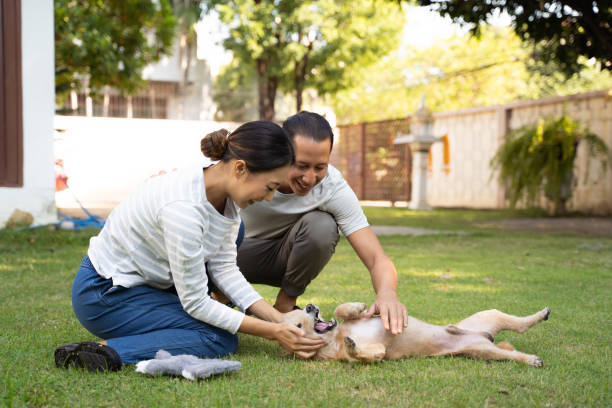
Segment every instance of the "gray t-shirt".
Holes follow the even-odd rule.
[[[348,236],[356,231],[369,226],[367,219],[355,194],[343,177],[340,171],[329,164],[326,176],[305,196],[300,196],[293,194],[284,194],[276,191],[271,202],[263,201],[252,205],[240,211],[246,227],[246,237],[252,237],[262,239],[276,238],[284,234],[291,226],[295,224],[302,215],[316,209],[330,213],[334,218],[344,236]]]

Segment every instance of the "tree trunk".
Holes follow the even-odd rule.
[[[187,55],[186,35],[179,33],[179,45],[178,60],[179,72],[181,73],[181,77],[178,83],[177,92],[178,96],[179,96],[178,100],[177,119],[184,119],[184,103],[185,91],[187,83],[189,65],[186,61]]]
[[[302,108],[303,100],[303,82],[298,83],[297,81],[295,85],[296,93],[296,113],[297,113],[301,112]]]
[[[278,78],[269,76],[267,71],[268,69],[268,61],[262,57],[256,60],[258,87],[258,102],[259,116],[260,120],[273,120],[275,115],[275,98],[278,85]]]
[[[303,94],[306,74],[310,55],[312,50],[313,44],[311,41],[308,46],[305,54],[301,61],[296,61],[294,71],[294,85],[296,93],[296,113],[298,113],[302,110],[303,100]]]
[[[191,55],[192,51],[189,39],[189,28],[181,24],[178,28],[177,36],[178,38],[178,66],[181,77],[178,84],[177,92],[179,96],[177,118],[180,119],[184,119],[184,108],[186,89],[188,81],[190,62],[191,64]],[[183,7],[185,12],[189,6],[189,0],[173,0],[173,7],[175,15],[180,13]]]

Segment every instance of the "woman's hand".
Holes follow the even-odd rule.
[[[305,332],[296,326],[285,322],[274,323],[249,316],[245,316],[239,329],[240,332],[278,341],[282,347],[301,358],[307,359],[312,357],[317,353],[315,352],[326,344],[324,340],[320,339],[312,339],[305,337]]]
[[[327,343],[322,339],[312,339],[305,337],[305,334],[303,330],[291,324],[282,322],[284,323],[277,323],[274,332],[274,338],[280,343],[282,347],[298,356],[298,357],[306,359],[313,357],[319,349]]]

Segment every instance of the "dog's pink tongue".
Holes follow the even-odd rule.
[[[328,322],[318,322],[315,324],[315,328],[320,331],[324,331],[325,330],[329,327],[330,323]]]

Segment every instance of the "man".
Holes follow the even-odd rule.
[[[376,294],[376,301],[368,308],[367,317],[379,313],[385,328],[398,335],[407,324],[407,314],[405,306],[397,299],[397,273],[392,262],[384,252],[376,236],[369,225],[356,196],[339,171],[328,163],[333,143],[333,132],[326,119],[316,113],[302,112],[288,118],[282,126],[294,140],[296,152],[296,161],[289,174],[288,180],[279,187],[271,202],[259,202],[240,212],[246,227],[246,237],[238,250],[238,264],[247,281],[280,287],[274,307],[283,313],[292,310],[299,296],[303,294],[307,286],[319,273],[331,258],[339,238],[339,228],[369,271]]]

